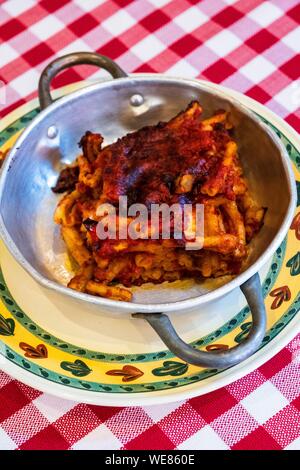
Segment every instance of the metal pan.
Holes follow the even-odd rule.
[[[106,57],[93,53],[81,52],[64,56],[49,64],[42,74],[39,85],[41,112],[23,133],[11,151],[3,168],[0,183],[0,229],[3,240],[15,259],[42,285],[81,303],[83,310],[86,302],[97,305],[97,309],[112,314],[132,314],[133,318],[147,320],[171,351],[185,361],[195,365],[217,368],[230,367],[242,361],[254,353],[261,344],[266,329],[266,315],[258,271],[270,258],[285,236],[291,222],[296,202],[295,182],[286,152],[276,135],[265,126],[256,116],[237,101],[207,84],[194,80],[173,78],[158,74],[129,76],[115,63]],[[251,252],[246,269],[239,275],[222,284],[211,282],[208,286],[194,285],[189,289],[178,289],[174,292],[167,288],[158,291],[154,288],[147,293],[142,287],[135,291],[134,302],[129,303],[101,298],[72,290],[66,287],[69,274],[64,266],[65,248],[60,238],[59,230],[53,222],[53,214],[58,198],[49,190],[55,182],[62,165],[73,160],[78,154],[77,142],[86,130],[99,131],[105,136],[105,142],[109,143],[129,132],[170,118],[183,109],[194,99],[199,100],[205,110],[204,117],[221,108],[230,111],[234,126],[244,172],[259,203],[268,208],[264,226],[251,245]],[[200,308],[205,303],[210,302],[213,315],[213,301],[238,287],[242,290],[252,312],[252,327],[246,339],[240,344],[226,351],[205,352],[194,349],[182,341],[175,331],[166,313],[178,311],[183,313]],[[52,78],[61,71],[76,64],[92,64],[108,71],[115,80],[98,83],[71,94],[55,102],[51,100],[50,87]]]

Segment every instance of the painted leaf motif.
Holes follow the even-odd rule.
[[[289,144],[286,145],[286,149],[288,152],[289,156],[293,155],[292,154],[292,146]],[[281,137],[281,135],[278,136]]]
[[[241,325],[241,329],[242,331],[235,337],[235,341],[238,343],[241,343],[247,336],[251,328],[252,324],[252,322],[247,322]]]
[[[106,372],[106,375],[115,376],[122,376],[122,382],[130,382],[137,379],[145,374],[139,369],[133,366],[129,365],[125,365],[122,369],[110,370]]]
[[[295,235],[298,240],[300,240],[300,212],[297,214],[296,214],[292,222],[291,226],[291,230],[295,230]]]
[[[286,266],[290,268],[290,272],[291,276],[295,276],[299,274],[300,274],[300,251],[294,255],[286,264]]]
[[[299,206],[300,204],[300,181],[296,181],[297,193],[297,206]]]
[[[92,371],[83,361],[79,360],[75,360],[74,362],[63,361],[60,365],[62,369],[69,372],[73,375],[77,377],[83,377],[87,375]]]
[[[283,286],[275,289],[270,292],[270,296],[275,298],[274,299],[272,303],[271,308],[271,309],[275,309],[279,308],[284,301],[289,301],[291,298],[291,294],[290,290],[288,286]]]
[[[188,365],[187,363],[183,363],[176,361],[164,361],[163,363],[163,367],[156,368],[152,370],[153,375],[158,376],[168,376],[166,375],[174,376],[178,376],[182,375],[186,373],[188,369]]]
[[[15,322],[14,320],[10,318],[6,319],[0,314],[0,335],[7,336],[11,336],[14,334],[15,326]]]
[[[216,351],[225,350],[229,349],[229,346],[224,344],[214,344],[206,346],[206,349],[208,352],[212,351]]]
[[[35,359],[44,359],[48,357],[48,352],[46,347],[44,344],[40,344],[35,347],[23,342],[19,342],[19,346],[24,352],[25,350],[25,357]]]

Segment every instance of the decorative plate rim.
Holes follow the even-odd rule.
[[[165,391],[151,391],[151,396],[144,397],[139,393],[137,400],[125,394],[126,398],[126,404],[139,404],[152,402],[159,403],[174,401],[191,396],[202,394],[228,384],[249,372],[276,354],[275,350],[279,350],[294,336],[295,331],[291,330],[291,326],[296,322],[296,318],[292,318],[276,336],[280,334],[281,341],[275,347],[273,343],[274,338],[270,339],[268,344],[263,347],[263,354],[261,354],[262,349],[246,361],[239,365],[224,371],[214,371],[214,375],[220,374],[216,382],[206,378],[205,383],[201,382],[201,387],[195,387],[196,381],[194,386],[184,385],[184,392],[174,393],[175,388],[172,388],[172,399],[170,393],[165,394]],[[13,371],[13,375],[29,385],[38,383],[36,387],[46,392],[51,388],[50,393],[58,394],[67,398],[75,399],[74,394],[67,391],[65,385],[51,382],[51,387],[47,381],[31,374],[29,376],[28,372],[13,364],[8,364],[6,360],[3,367],[0,356],[0,365],[3,370],[8,372]],[[255,112],[257,108],[261,110],[263,116],[258,113],[262,119],[276,129],[274,122],[282,126],[288,134],[292,134],[293,138],[297,137],[295,131],[286,123],[268,109],[251,99],[239,93],[217,85],[211,84],[211,86],[221,89],[234,96],[247,106],[247,102],[250,108]],[[99,400],[95,392],[92,397],[90,391],[76,389],[75,393],[78,397],[84,395],[83,401],[90,403],[102,404],[115,406],[116,404],[120,404],[120,393],[116,392],[117,400],[112,398],[112,394],[103,393],[99,394]],[[4,119],[5,123],[15,115],[19,114],[19,119],[25,115],[20,116],[21,110],[30,108],[33,113],[32,107],[37,100],[34,100],[8,114]],[[254,361],[254,366],[244,373],[245,368]],[[299,295],[289,307],[290,310],[296,302],[300,301]],[[263,115],[270,114],[270,121]],[[64,91],[69,88],[74,87],[74,84],[70,87],[64,87]],[[229,372],[230,381],[226,381]],[[125,357],[123,362],[128,362]],[[270,291],[271,286],[266,290]],[[149,394],[149,391],[143,392]],[[290,141],[291,145],[295,144]],[[74,391],[74,387],[70,390]],[[166,392],[170,392],[169,388]],[[295,317],[298,311],[296,310]],[[280,130],[283,134],[285,132]],[[286,314],[285,311],[282,316]]]
[[[5,301],[6,307],[14,318],[26,329],[40,341],[52,346],[59,350],[81,358],[91,359],[94,361],[115,362],[122,363],[146,362],[153,361],[159,358],[169,359],[175,356],[170,350],[156,351],[147,353],[125,354],[120,354],[106,353],[102,351],[96,351],[81,348],[75,345],[56,337],[35,323],[18,304],[11,293],[6,283],[0,263],[0,298]],[[192,346],[205,346],[214,341],[218,340],[238,326],[250,316],[250,308],[246,305],[233,317],[217,329],[202,337],[188,343]],[[262,284],[264,299],[268,295],[276,280],[280,272],[285,254],[287,241],[287,236],[272,257],[271,265]]]

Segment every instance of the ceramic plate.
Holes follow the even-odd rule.
[[[226,385],[250,372],[269,359],[287,344],[300,331],[300,300],[299,291],[300,269],[300,210],[299,205],[300,183],[300,146],[299,137],[291,127],[267,109],[253,100],[233,91],[223,88],[226,93],[233,96],[258,114],[279,136],[286,148],[292,162],[298,189],[298,206],[293,223],[285,240],[268,263],[260,272],[268,319],[267,330],[262,346],[256,354],[241,364],[226,370],[206,369],[188,365],[170,353],[148,325],[144,321],[118,315],[104,316],[93,306],[88,306],[83,310],[70,299],[63,299],[39,285],[17,264],[2,243],[0,247],[1,270],[0,277],[0,368],[14,377],[40,390],[77,401],[103,405],[123,406],[153,404],[175,401],[203,394]],[[251,315],[240,290],[236,289],[221,299],[200,308],[199,312],[186,315],[172,313],[172,321],[183,339],[196,347],[207,350],[226,349],[242,341],[247,334],[251,325]],[[0,144],[2,152],[11,147],[19,134],[38,113],[38,102],[32,101],[2,119],[0,130]],[[212,88],[222,88],[211,84]],[[60,92],[68,91],[69,87]]]

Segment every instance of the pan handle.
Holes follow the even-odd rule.
[[[40,108],[42,110],[49,106],[53,101],[50,92],[50,87],[52,79],[60,72],[72,66],[84,64],[93,65],[105,69],[111,74],[113,78],[120,78],[127,77],[127,74],[113,61],[105,56],[96,53],[88,52],[78,52],[74,53],[71,53],[58,58],[51,62],[43,71],[40,78],[38,89]]]
[[[257,273],[239,287],[246,298],[252,314],[252,324],[251,329],[247,337],[239,344],[230,349],[210,352],[201,351],[193,348],[182,340],[174,329],[168,316],[162,313],[134,313],[132,317],[145,319],[157,333],[172,353],[186,362],[198,366],[221,369],[230,367],[241,362],[255,353],[263,340],[266,328],[266,313],[259,276]]]

